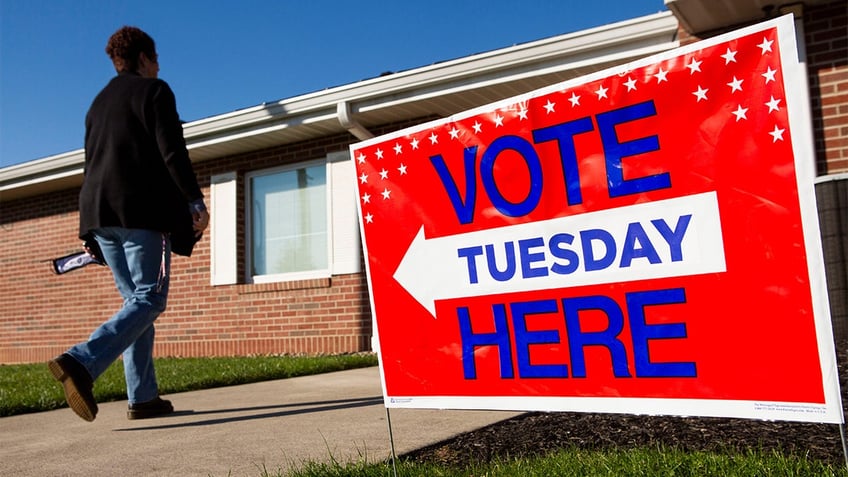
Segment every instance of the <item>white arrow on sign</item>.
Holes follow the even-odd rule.
[[[435,301],[440,300],[672,277],[727,271],[716,192],[693,195],[559,218],[427,239],[422,225],[392,277],[435,317]]]

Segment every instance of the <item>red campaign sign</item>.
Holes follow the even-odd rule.
[[[643,60],[351,146],[357,177],[361,221],[386,405],[390,407],[470,408],[702,415],[842,423],[842,416],[812,185],[812,151],[802,69],[796,59],[792,18],[785,17]]]

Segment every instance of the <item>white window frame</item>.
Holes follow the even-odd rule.
[[[326,278],[331,277],[333,262],[333,256],[332,252],[333,242],[332,202],[331,197],[333,188],[332,183],[332,176],[327,158],[323,158],[314,160],[301,162],[272,168],[253,171],[245,174],[245,232],[246,236],[245,259],[245,283],[254,284]],[[325,185],[326,203],[325,218],[327,222],[327,248],[325,252],[327,259],[327,268],[319,270],[261,275],[252,275],[253,243],[252,236],[253,232],[252,215],[253,200],[252,179],[259,176],[291,171],[301,168],[324,165],[326,181]]]
[[[358,208],[358,200],[356,188],[357,179],[354,163],[350,158],[349,150],[330,153],[327,156],[328,166],[332,172],[332,202],[330,206],[332,217],[333,231],[332,240],[333,244],[332,269],[332,275],[338,275],[360,273],[362,269],[362,250]]]
[[[237,183],[238,177],[236,172],[232,171],[211,176],[210,185],[210,224],[209,228],[210,244],[210,282],[212,286],[236,284],[238,280],[237,225]]]

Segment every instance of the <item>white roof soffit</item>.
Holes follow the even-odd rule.
[[[692,34],[705,33],[760,21],[783,14],[782,8],[802,4],[808,6],[827,4],[834,0],[684,0],[664,0],[665,5],[675,16],[686,31]]]
[[[357,124],[366,127],[430,116],[446,116],[676,47],[677,21],[669,11],[527,43],[366,80],[186,123],[183,128],[192,160],[196,162],[346,132],[338,113],[338,105],[345,102]],[[80,149],[66,153],[0,169],[0,202],[81,184],[84,151]]]

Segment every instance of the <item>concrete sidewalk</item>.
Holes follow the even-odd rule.
[[[0,476],[260,476],[264,468],[272,475],[307,461],[378,461],[390,457],[391,449],[378,367],[371,367],[327,374],[168,395],[178,412],[165,418],[131,421],[126,419],[127,401],[100,403],[97,419],[91,423],[85,422],[68,409],[0,418]],[[514,412],[390,409],[395,450],[398,455],[519,414]]]

